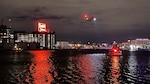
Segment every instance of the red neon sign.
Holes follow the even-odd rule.
[[[38,32],[47,32],[47,27],[45,23],[39,22],[38,23]]]

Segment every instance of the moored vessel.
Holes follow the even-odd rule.
[[[113,48],[109,50],[107,55],[112,56],[121,56],[122,55],[122,51],[117,45],[113,45],[112,47]]]

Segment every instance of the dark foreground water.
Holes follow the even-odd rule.
[[[19,53],[9,52],[0,53],[0,84],[146,84],[150,83],[150,53],[148,52],[130,52],[126,53],[125,52],[123,56],[106,56],[106,55],[102,53],[92,54],[77,54],[70,52],[72,51],[64,52],[53,51],[43,50],[39,50],[35,51],[32,51]]]

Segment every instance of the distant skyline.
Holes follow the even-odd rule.
[[[0,18],[4,18],[4,24],[12,27],[12,31],[25,31],[29,32],[37,30],[36,29],[36,22],[38,21],[42,21],[47,23],[49,29],[56,32],[57,41],[58,40],[69,41],[73,41],[78,42],[76,41],[87,42],[89,41],[94,42],[111,42],[115,40],[119,42],[126,41],[129,39],[144,38],[150,38],[150,32],[149,34],[150,28],[150,0],[1,0],[0,7]],[[83,15],[85,13],[90,15],[96,17],[97,20],[95,22],[83,20]]]

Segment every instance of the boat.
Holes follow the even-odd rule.
[[[17,43],[12,50],[16,52],[20,52],[24,49],[22,48],[18,46],[17,47]]]
[[[16,52],[20,52],[24,49],[20,48],[16,48],[12,50]]]
[[[109,50],[107,55],[110,56],[121,56],[122,55],[122,51],[118,46],[114,45],[113,46],[110,50]]]

